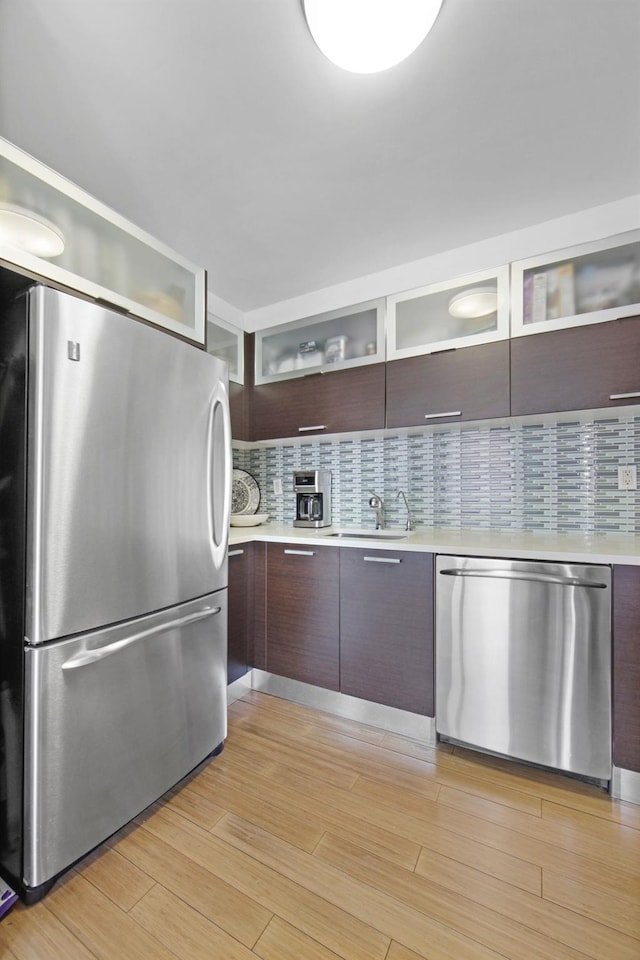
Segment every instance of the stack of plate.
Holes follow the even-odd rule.
[[[246,471],[234,468],[233,473],[232,498],[232,510],[230,522],[232,526],[254,526],[265,522],[268,518],[268,514],[257,513],[260,502],[260,491],[256,479]]]
[[[265,522],[268,518],[268,514],[257,513],[252,515],[242,515],[240,514],[236,515],[232,514],[230,520],[231,526],[254,526]]]

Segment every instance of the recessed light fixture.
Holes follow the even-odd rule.
[[[64,250],[64,236],[55,224],[41,216],[23,207],[6,203],[0,203],[0,244],[6,244],[25,252],[44,258],[59,256]]]
[[[386,70],[408,57],[424,39],[434,24],[444,0],[303,0],[304,11],[310,31],[318,47],[329,60],[347,71],[366,74]]]
[[[463,290],[452,297],[449,302],[448,309],[451,316],[462,319],[474,319],[484,317],[489,315],[497,310],[498,302],[497,290],[491,287],[478,287]]]

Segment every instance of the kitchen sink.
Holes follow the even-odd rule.
[[[390,531],[355,532],[343,532],[333,532],[325,535],[328,537],[354,539],[381,540],[402,540],[406,539],[406,534],[389,532]]]

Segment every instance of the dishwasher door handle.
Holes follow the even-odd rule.
[[[452,568],[439,571],[441,575],[449,576],[515,580],[562,585],[560,586],[606,589],[608,584],[596,581],[591,581],[581,578],[531,572],[504,570],[489,570]]]

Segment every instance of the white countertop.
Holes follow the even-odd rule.
[[[640,565],[640,537],[631,534],[603,535],[558,534],[533,532],[472,530],[422,527],[410,533],[400,530],[388,531],[404,536],[403,540],[359,539],[326,536],[341,531],[376,532],[370,528],[341,527],[336,525],[316,530],[294,528],[292,524],[265,523],[256,527],[230,527],[229,546],[255,541],[276,542],[298,542],[310,545],[329,545],[351,548],[379,549],[482,556],[574,562]]]

